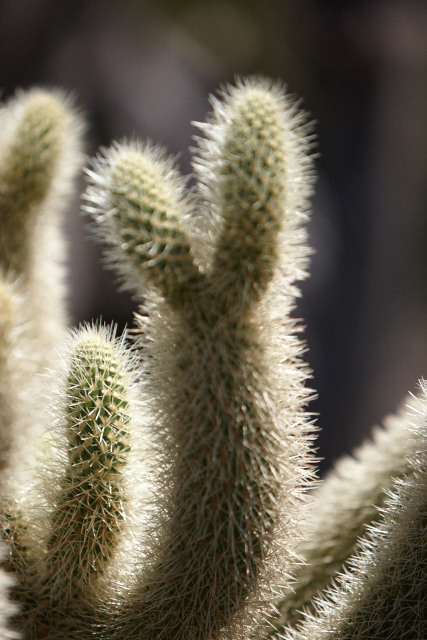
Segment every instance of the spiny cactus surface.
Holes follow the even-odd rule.
[[[249,618],[248,605],[266,597],[264,572],[282,555],[288,564],[294,549],[280,536],[284,530],[289,541],[295,537],[295,523],[303,488],[310,475],[308,420],[301,411],[309,392],[302,386],[307,372],[297,353],[301,347],[289,314],[295,294],[293,282],[303,275],[307,251],[301,226],[305,219],[311,176],[300,120],[281,91],[265,82],[250,81],[226,92],[215,106],[196,161],[203,197],[200,213],[194,200],[185,195],[183,180],[159,150],[133,143],[116,144],[95,160],[86,199],[121,274],[146,299],[139,322],[141,352],[147,363],[147,383],[153,399],[153,421],[163,450],[158,461],[163,472],[160,520],[161,530],[148,554],[150,565],[117,615],[117,636],[156,638],[215,638],[242,620],[241,611]],[[282,301],[274,292],[273,281],[282,283]],[[295,186],[296,176],[307,185],[299,190]],[[202,242],[212,245],[203,258]],[[281,312],[273,307],[282,302]]]
[[[314,503],[307,525],[307,535],[297,549],[304,562],[296,572],[295,583],[278,604],[280,614],[272,617],[269,623],[274,627],[270,632],[272,637],[279,637],[287,625],[295,626],[302,618],[315,609],[315,600],[333,581],[351,559],[358,539],[365,536],[369,527],[380,518],[383,506],[395,481],[411,472],[413,459],[420,447],[419,439],[410,436],[410,426],[413,421],[410,408],[415,402],[413,395],[408,395],[398,413],[387,417],[383,425],[373,428],[372,436],[349,456],[342,456],[322,484],[313,493]]]
[[[414,409],[412,423],[407,429],[407,438],[411,441],[410,452],[407,457],[407,473],[393,482],[386,501],[381,509],[379,521],[370,527],[368,535],[361,539],[355,554],[349,561],[349,570],[340,576],[336,584],[317,600],[315,614],[308,617],[299,630],[283,635],[288,640],[361,640],[383,638],[390,640],[420,640],[427,637],[427,538],[426,534],[427,518],[427,384],[421,380],[421,387]]]
[[[0,531],[5,551],[0,568],[0,639],[51,640],[218,640],[274,635],[294,640],[426,639],[426,458],[426,386],[423,382],[413,425],[401,416],[356,453],[357,460],[345,459],[317,493],[319,501],[311,519],[312,535],[307,538],[307,487],[313,486],[312,423],[305,406],[310,397],[299,324],[293,317],[298,281],[306,276],[308,250],[305,226],[313,180],[310,128],[279,85],[255,77],[226,88],[212,100],[212,113],[200,129],[193,163],[196,186],[192,190],[164,151],[147,143],[117,142],[97,156],[89,168],[85,205],[107,247],[108,260],[141,303],[131,344],[100,323],[71,331],[64,348],[53,350],[64,326],[57,209],[64,199],[80,157],[81,119],[58,92],[30,91],[7,103],[0,112],[0,380]],[[277,594],[290,594],[293,573],[294,595],[278,603],[282,618],[267,618]],[[312,594],[323,589],[345,562],[345,572],[312,604]],[[38,481],[23,472],[39,465]],[[39,376],[48,360],[51,373]],[[20,447],[36,454],[19,456]]]

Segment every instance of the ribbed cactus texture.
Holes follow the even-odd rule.
[[[0,110],[0,530],[4,552],[0,560],[0,640],[218,640],[273,636],[289,640],[426,639],[426,428],[427,386],[423,381],[412,418],[401,412],[349,458],[342,460],[320,488],[313,480],[312,423],[305,406],[310,397],[299,324],[293,317],[298,281],[306,276],[308,250],[305,226],[313,181],[310,128],[280,86],[256,77],[223,89],[212,101],[212,113],[199,130],[193,165],[196,186],[191,188],[164,151],[148,143],[117,142],[100,153],[90,167],[84,208],[93,216],[98,234],[106,243],[110,264],[141,301],[132,343],[101,323],[72,330],[61,344],[65,318],[59,261],[63,252],[57,217],[80,159],[81,120],[62,94],[38,89],[21,93]],[[308,487],[316,503],[308,518]]]
[[[112,255],[122,274],[146,300],[139,323],[141,351],[147,362],[147,382],[153,398],[153,420],[162,450],[158,463],[162,470],[161,529],[148,553],[149,565],[117,615],[117,637],[179,639],[214,638],[230,632],[242,619],[249,620],[248,603],[260,603],[268,593],[261,588],[268,565],[271,571],[281,555],[289,565],[293,549],[302,491],[310,475],[309,421],[301,411],[309,392],[303,385],[307,373],[298,355],[301,348],[289,315],[295,293],[292,283],[303,275],[307,251],[301,226],[305,220],[311,177],[306,142],[298,119],[281,90],[262,81],[250,81],[226,92],[215,106],[196,164],[202,181],[203,213],[184,192],[183,180],[160,151],[132,142],[114,146],[95,161],[86,198],[103,235],[112,245]],[[196,261],[197,228],[187,232],[192,215],[198,218],[202,239],[207,237],[205,226],[219,226],[210,239],[212,262]],[[273,280],[282,281],[283,306],[274,308],[280,299],[270,287]],[[292,247],[293,263],[282,260],[288,247]],[[299,190],[292,183],[296,176],[304,187]]]

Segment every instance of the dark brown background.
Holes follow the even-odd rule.
[[[180,0],[0,0],[0,85],[6,98],[18,88],[38,84],[59,85],[73,92],[91,123],[85,146],[89,156],[113,138],[136,134],[162,143],[179,156],[182,171],[190,171],[188,150],[194,130],[188,122],[205,118],[208,94],[237,74],[258,73],[285,80],[291,93],[304,97],[303,105],[317,121],[319,177],[310,234],[316,252],[312,261],[312,277],[304,286],[304,297],[298,312],[307,325],[308,359],[315,372],[313,384],[320,394],[312,409],[320,413],[320,453],[328,462],[358,442],[373,422],[392,409],[427,369],[426,303],[427,249],[427,3],[422,0],[370,0],[356,2],[309,0]],[[99,267],[99,249],[87,239],[77,197],[68,212],[66,227],[70,245],[70,308],[74,323],[96,317],[131,324],[135,303],[123,294],[117,295],[110,275]]]

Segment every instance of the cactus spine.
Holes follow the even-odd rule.
[[[423,640],[427,635],[425,616],[426,383],[422,383],[414,426],[400,416],[359,450],[357,461],[344,460],[317,493],[319,501],[311,519],[313,534],[307,539],[306,490],[312,480],[311,419],[303,410],[310,395],[297,322],[292,317],[298,281],[305,276],[308,252],[304,224],[313,181],[309,129],[279,86],[258,78],[238,82],[212,100],[212,113],[200,136],[193,165],[199,187],[191,192],[165,152],[148,144],[117,142],[93,161],[84,202],[109,250],[110,262],[141,301],[133,350],[101,324],[72,331],[62,360],[50,349],[64,322],[58,268],[46,268],[59,245],[53,205],[63,199],[79,157],[80,119],[57,92],[30,91],[7,104],[0,113],[2,156],[0,165],[0,530],[6,551],[0,567],[0,639],[10,640],[18,632],[27,640],[155,640],[236,640],[254,630],[260,635],[302,640],[384,637]],[[18,493],[13,490],[22,480],[14,452],[31,439],[39,444],[40,481]],[[282,617],[262,627],[273,589],[289,594],[289,573],[296,575],[295,594],[279,603]],[[344,564],[344,571],[314,605],[307,603]],[[152,492],[142,510],[146,465],[154,472]],[[42,440],[28,422],[36,414],[50,436]],[[53,375],[44,382],[38,374],[50,353]],[[3,592],[5,572],[15,573],[8,600]],[[50,418],[40,410],[49,395]],[[50,403],[53,381],[58,388],[56,402]],[[356,543],[368,522],[370,532]],[[311,566],[300,567],[300,553]],[[298,628],[284,628],[298,619]]]
[[[160,538],[148,554],[153,560],[118,615],[118,636],[153,638],[215,638],[234,625],[248,601],[262,599],[263,566],[276,558],[275,544],[280,543],[279,529],[284,528],[288,540],[294,538],[294,516],[298,511],[302,488],[310,475],[308,425],[301,410],[308,396],[302,385],[306,370],[298,358],[299,342],[281,343],[281,360],[273,365],[288,371],[285,390],[270,383],[278,373],[264,361],[277,320],[271,313],[270,282],[283,276],[284,264],[280,264],[282,231],[295,234],[287,242],[296,257],[292,272],[285,272],[285,310],[289,311],[294,293],[291,283],[301,275],[306,252],[299,236],[309,190],[296,195],[288,165],[297,162],[299,179],[310,178],[299,124],[280,89],[255,81],[241,84],[224,96],[224,113],[217,103],[197,165],[219,231],[211,248],[212,264],[198,262],[186,227],[195,207],[183,194],[182,179],[158,151],[132,143],[113,147],[95,162],[87,194],[88,208],[101,225],[101,233],[112,244],[112,255],[122,273],[148,301],[144,304],[149,316],[139,318],[143,356],[149,364],[147,377],[155,399],[154,424],[165,452],[161,456],[164,496],[161,512],[167,514]],[[282,503],[283,482],[289,487],[285,508]],[[281,549],[289,563],[293,545]],[[290,319],[286,321],[287,334],[293,334]],[[265,327],[265,339],[260,335],[260,326]],[[204,169],[213,166],[211,175]]]
[[[353,554],[358,539],[366,534],[367,528],[380,518],[380,512],[395,481],[410,472],[410,461],[416,454],[419,447],[418,439],[408,436],[411,422],[408,409],[414,401],[413,395],[409,395],[396,415],[389,415],[384,422],[384,427],[378,426],[373,429],[371,438],[349,456],[341,458],[319,487],[313,492],[314,504],[307,526],[307,534],[297,549],[304,562],[296,572],[295,583],[278,605],[280,615],[271,618],[269,622],[274,628],[270,636],[278,638],[287,624],[294,626],[309,612],[313,612],[315,608],[314,598],[320,595],[344,569]]]
[[[394,480],[377,522],[369,528],[369,534],[360,540],[356,553],[349,562],[350,570],[340,576],[336,585],[328,589],[316,603],[316,615],[308,617],[299,630],[283,635],[289,640],[326,640],[384,638],[391,640],[427,638],[426,596],[427,574],[426,556],[427,552],[426,528],[427,514],[427,384],[422,381],[414,413],[415,421],[407,430],[407,437],[411,442],[407,463],[407,473]]]

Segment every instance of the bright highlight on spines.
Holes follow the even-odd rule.
[[[314,507],[311,511],[306,536],[297,549],[304,562],[296,571],[296,582],[277,605],[280,613],[269,621],[271,627],[265,629],[269,637],[279,638],[287,625],[296,626],[307,614],[315,610],[315,599],[323,591],[332,585],[337,576],[347,566],[359,538],[365,536],[368,528],[380,519],[380,510],[388,498],[389,493],[396,480],[411,472],[411,461],[419,447],[419,440],[409,436],[412,419],[407,410],[414,402],[413,396],[409,394],[397,414],[387,416],[382,425],[374,427],[371,437],[349,455],[340,458],[321,484],[313,493]]]
[[[134,362],[125,349],[123,341],[116,338],[114,329],[102,326],[85,327],[75,332],[69,350],[68,372],[65,384],[62,421],[68,443],[68,460],[59,492],[55,497],[51,521],[51,533],[47,543],[46,571],[51,597],[59,599],[76,594],[83,597],[106,570],[116,551],[125,522],[127,509],[126,484],[124,476],[131,446],[132,388],[134,384]]]
[[[172,162],[160,148],[133,142],[123,142],[103,151],[93,163],[93,170],[87,172],[91,184],[86,193],[87,209],[101,224],[101,234],[110,245],[112,261],[116,264],[124,280],[142,295],[146,292],[146,282],[158,289],[165,298],[177,304],[184,302],[186,288],[197,282],[200,276],[194,261],[183,221],[192,210],[191,200],[185,195],[183,178],[179,175]]]
[[[286,285],[303,277],[307,249],[300,227],[306,216],[307,194],[286,204],[284,193],[298,190],[290,184],[295,177],[304,182],[310,162],[299,160],[297,168],[288,172],[287,165],[308,145],[295,142],[304,131],[288,132],[298,120],[285,112],[290,108],[282,93],[264,81],[243,82],[225,98],[227,116],[207,127],[207,136],[221,129],[221,139],[210,158],[207,150],[197,162],[213,164],[212,181],[219,183],[219,198],[197,203],[183,195],[184,182],[171,171],[171,163],[150,148],[116,144],[91,166],[85,207],[99,224],[99,234],[115,248],[110,254],[123,276],[141,279],[136,288],[140,295],[154,286],[159,295],[146,298],[139,322],[141,351],[147,367],[146,384],[153,406],[153,429],[159,442],[159,468],[162,472],[159,506],[152,537],[148,540],[147,566],[138,577],[127,601],[117,609],[114,637],[174,640],[236,636],[260,611],[270,596],[272,574],[291,562],[305,488],[312,475],[310,420],[302,411],[310,392],[303,384],[308,373],[300,358],[301,348],[294,320],[288,317],[297,290],[285,286],[272,311],[266,291],[275,276],[280,281],[284,265]],[[203,260],[201,246],[208,248],[209,259]],[[194,209],[195,221],[187,220]]]
[[[427,637],[427,592],[425,588],[427,581],[427,545],[426,534],[427,512],[427,382],[421,379],[419,393],[411,403],[410,418],[406,437],[412,441],[407,459],[407,472],[392,483],[378,520],[369,527],[366,535],[361,538],[349,563],[349,570],[340,575],[334,584],[317,599],[314,614],[310,615],[297,630],[291,630],[281,636],[284,640],[363,640],[367,638],[386,638],[390,640],[420,640]]]
[[[287,271],[289,280],[299,280],[305,276],[306,258],[308,252],[304,227],[313,177],[312,161],[309,153],[311,144],[310,127],[303,112],[297,110],[281,86],[259,78],[252,78],[237,81],[236,86],[228,86],[216,97],[211,99],[213,110],[207,123],[196,123],[205,136],[199,138],[194,165],[203,197],[210,203],[217,225],[217,242],[213,266],[218,289],[222,288],[228,303],[244,309],[246,305],[259,299],[266,290],[280,263]]]

